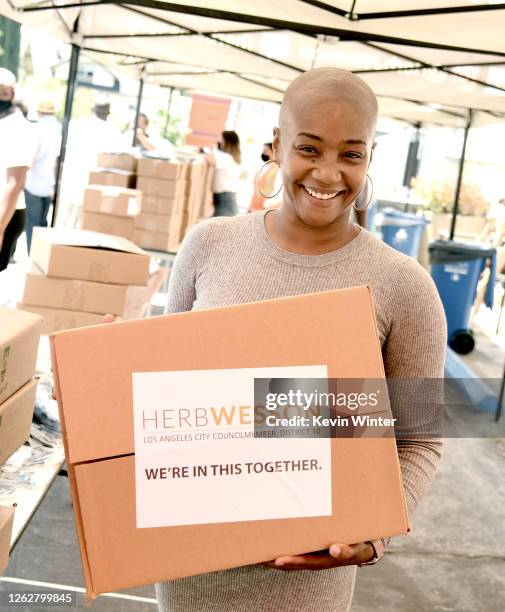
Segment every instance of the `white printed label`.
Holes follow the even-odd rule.
[[[331,468],[331,447],[329,438],[254,438],[254,378],[327,379],[327,367],[323,365],[261,368],[132,373],[135,449],[137,528],[321,516],[330,516],[332,511]]]

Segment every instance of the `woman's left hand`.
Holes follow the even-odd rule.
[[[320,570],[349,565],[354,565],[366,562],[372,560],[375,554],[374,548],[369,542],[350,545],[336,543],[331,545],[329,549],[301,555],[293,556],[282,556],[272,561],[266,562],[267,566],[285,571],[302,570]]]

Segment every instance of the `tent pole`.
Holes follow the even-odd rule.
[[[144,84],[144,80],[142,76],[139,81],[139,88],[138,92],[136,110],[134,123],[133,130],[132,145],[134,148],[137,144],[137,133],[139,117],[141,108],[143,90]]]
[[[170,117],[170,111],[171,107],[174,88],[175,87],[170,87],[170,89],[167,106],[167,115],[165,124],[163,132],[163,136],[166,140],[167,139],[168,129]]]
[[[469,113],[467,123],[465,127],[463,142],[459,165],[458,174],[455,192],[450,232],[449,240],[453,240],[454,238],[459,206],[459,202],[462,180],[466,151],[467,141],[469,132],[472,122],[472,109],[469,109]]]
[[[72,110],[77,78],[77,74],[80,51],[80,47],[72,42],[71,47],[71,55],[69,67],[68,78],[65,102],[65,107],[63,120],[61,142],[59,155],[56,169],[54,194],[53,199],[53,208],[51,222],[51,227],[55,226],[57,215],[58,205],[58,201],[61,183],[62,172],[65,159],[68,135],[68,131]],[[77,20],[74,29],[74,33],[77,28]]]

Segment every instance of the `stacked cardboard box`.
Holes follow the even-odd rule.
[[[89,185],[105,185],[126,188],[134,188],[135,184],[137,164],[137,158],[128,154],[113,154],[105,153],[99,155],[97,159],[97,168],[89,173]]]
[[[10,543],[11,539],[14,514],[14,507],[4,507],[0,506],[0,576],[6,568],[9,560]]]
[[[36,381],[33,377],[35,372],[37,353],[42,322],[41,317],[34,314],[0,307],[0,467],[29,438],[35,401]],[[8,562],[14,511],[13,507],[0,507],[0,575],[6,567]]]
[[[142,212],[135,219],[135,227],[134,242],[145,248],[164,251],[172,251],[178,249],[186,186],[183,164],[173,161],[150,158],[143,158],[138,161],[137,174],[138,172],[137,187],[142,193]]]
[[[127,154],[113,154],[105,153],[99,155],[97,159],[98,168],[89,173],[89,186],[85,192],[81,216],[81,229],[121,236],[129,240],[133,239],[134,227],[134,218],[140,211],[141,201],[141,193],[134,189],[136,180],[137,158]]]
[[[36,228],[33,235],[31,257],[33,265],[26,275],[23,299],[18,308],[43,315],[43,333],[49,334],[59,330],[98,324],[102,322],[103,315],[109,313],[125,319],[131,319],[141,317],[166,274],[164,270],[150,268],[150,257],[134,244],[123,238],[82,230],[67,230],[63,231],[47,228]]]
[[[141,212],[141,191],[133,189],[123,188],[115,186],[91,185],[85,190],[81,217],[81,228],[88,230],[120,236],[129,240],[133,240],[135,225],[135,217]]]
[[[40,316],[15,310],[2,308],[0,312],[0,466],[25,442],[29,435],[33,411],[36,383],[33,379],[42,321]]]

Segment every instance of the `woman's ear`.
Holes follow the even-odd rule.
[[[280,129],[276,127],[273,130],[273,137],[272,144],[273,156],[273,160],[277,162],[278,164],[280,161]]]

